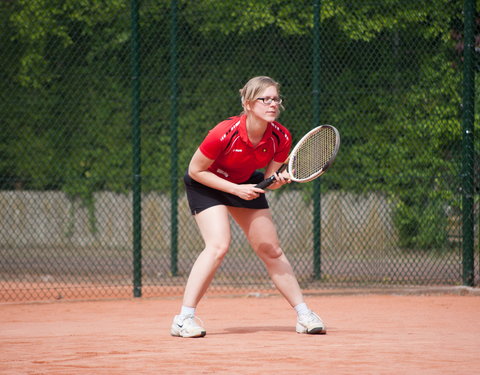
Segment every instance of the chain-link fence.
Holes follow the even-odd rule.
[[[281,82],[285,109],[279,120],[291,130],[295,140],[315,125],[329,123],[340,129],[343,143],[334,167],[319,180],[306,184],[292,184],[268,195],[282,244],[304,289],[340,286],[439,285],[478,285],[478,149],[478,117],[473,115],[475,87],[477,20],[472,1],[431,0],[307,1],[170,1],[18,0],[0,2],[1,131],[0,136],[0,299],[9,300],[181,294],[189,269],[204,246],[186,204],[182,179],[190,158],[210,127],[241,111],[238,91],[251,76],[268,75]],[[210,289],[221,291],[272,289],[271,280],[234,223],[231,248]]]

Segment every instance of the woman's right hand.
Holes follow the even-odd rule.
[[[241,198],[245,200],[252,200],[258,198],[261,194],[266,192],[263,189],[257,188],[255,184],[237,184],[234,190],[234,195],[236,195]]]

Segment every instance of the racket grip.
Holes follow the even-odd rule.
[[[274,175],[273,175],[268,178],[257,184],[255,187],[263,189],[269,186],[276,181],[276,179]],[[286,169],[287,165],[288,164],[283,164],[277,171],[277,173],[281,173],[282,172]]]
[[[274,182],[275,182],[275,175],[274,177],[273,175],[268,178],[262,181],[255,186],[255,187],[263,189],[269,186]]]

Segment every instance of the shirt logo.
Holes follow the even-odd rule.
[[[232,152],[243,152],[243,150],[241,149],[233,149]]]
[[[229,174],[225,171],[219,168],[217,169],[217,173],[221,174],[225,176],[227,179],[229,176]]]

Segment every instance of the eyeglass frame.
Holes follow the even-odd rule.
[[[283,103],[283,98],[279,97],[278,98],[262,97],[258,97],[260,98],[256,98],[256,100],[260,100],[264,105],[270,105],[273,103],[275,103],[277,105],[281,105],[282,101]],[[266,102],[267,101],[269,102]]]

